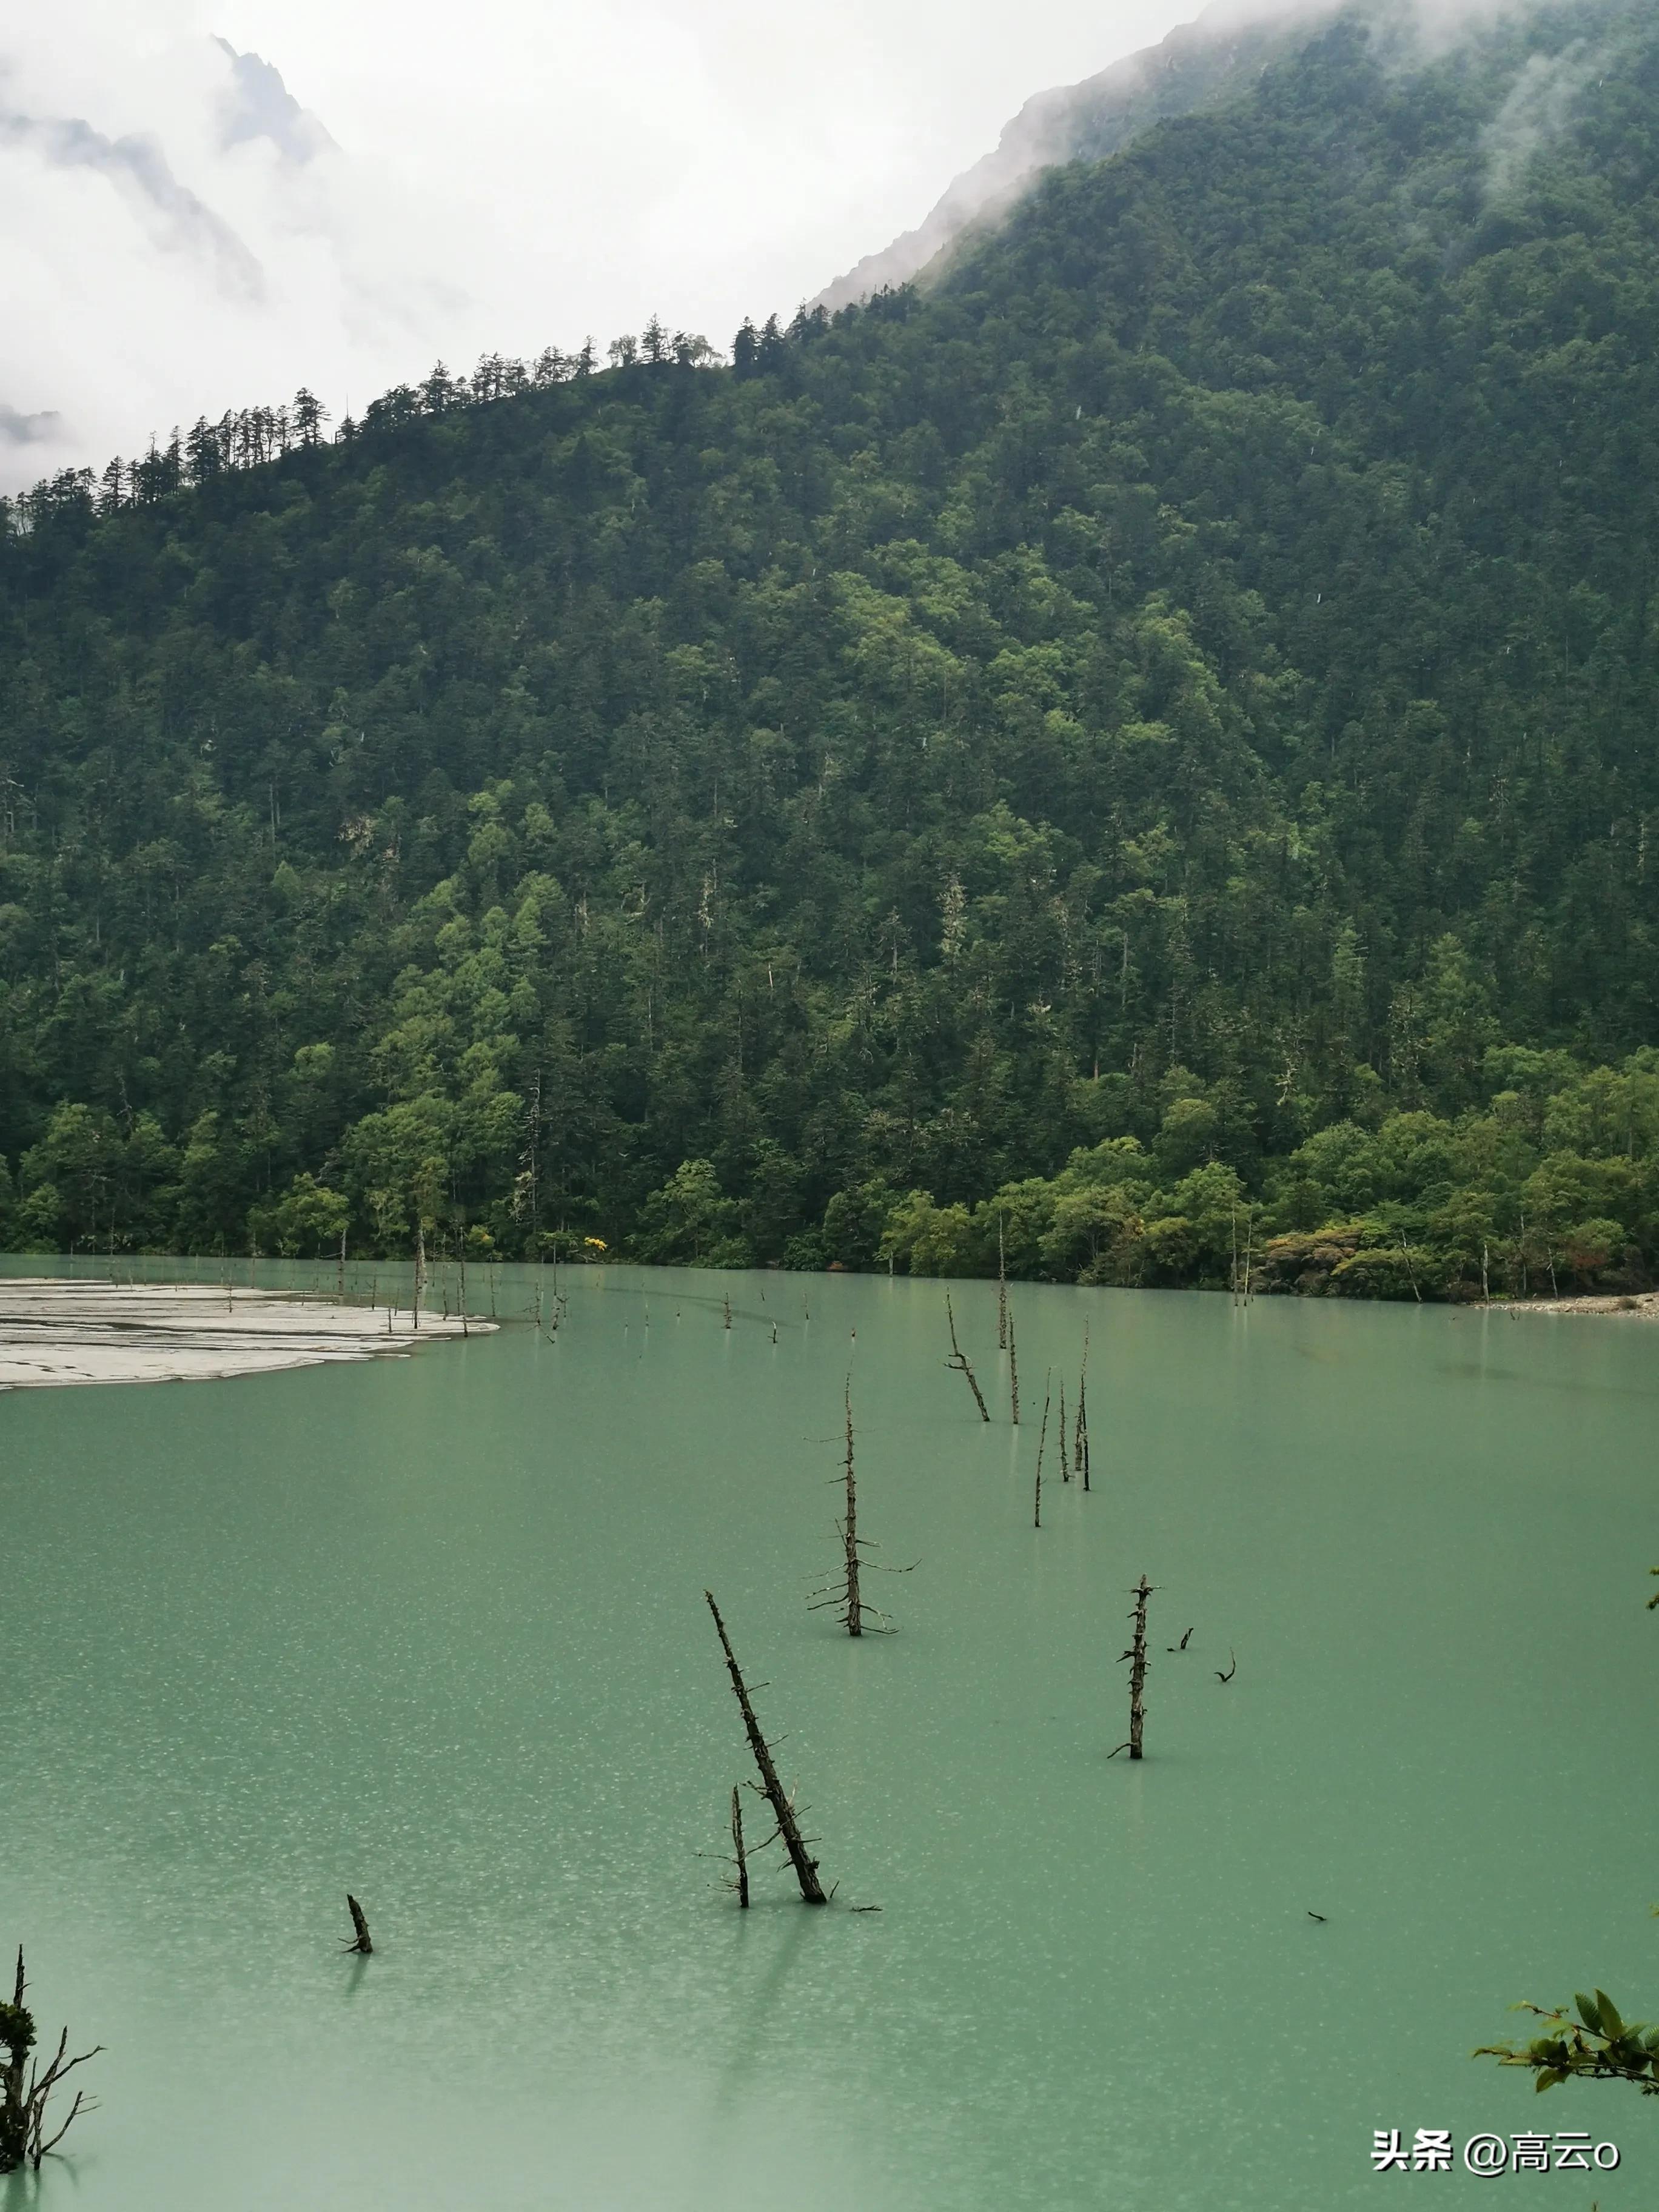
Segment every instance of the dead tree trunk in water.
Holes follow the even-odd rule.
[[[856,1491],[853,1426],[850,1407],[850,1379],[845,1395],[846,1443],[845,1474],[845,1510],[842,1530],[845,1561],[845,1622],[849,1637],[862,1636],[862,1605],[860,1589],[860,1560],[856,1520]]]
[[[720,1641],[761,1781],[761,1791],[769,1806],[805,1901],[813,1905],[829,1901],[818,1877],[817,1862],[810,1856],[792,1802],[784,1792],[770,1749],[758,1725],[750,1696],[712,1591],[704,1594]]]
[[[860,1580],[865,1563],[860,1556],[866,1542],[858,1534],[854,1430],[851,1412],[849,1376],[845,1392],[844,1516],[838,1526],[843,1546],[843,1569],[841,1582],[815,1590],[808,1609],[816,1610],[833,1607],[842,1613],[848,1635],[856,1638],[865,1633],[864,1613],[872,1613],[875,1633],[891,1632],[878,1609],[862,1601]],[[910,1568],[873,1570],[904,1573]]]
[[[732,1793],[731,1820],[735,1869],[735,1885],[740,1909],[748,1909],[750,1905],[749,1878],[742,1819],[740,1790],[734,1784]]]
[[[347,1893],[347,1903],[355,1933],[355,1941],[345,1947],[347,1951],[366,1956],[372,1954],[374,1948],[365,1915],[360,1904],[351,1893]]]
[[[1147,1667],[1146,1620],[1147,1601],[1152,1589],[1143,1573],[1133,1594],[1136,1603],[1131,1617],[1133,1626],[1131,1647],[1121,1656],[1131,1664],[1130,1691],[1130,1735],[1127,1743],[1119,1745],[1110,1757],[1127,1748],[1133,1761],[1143,1759],[1144,1689]]]
[[[1089,1332],[1086,1322],[1076,1419],[1073,1463],[1085,1492],[1090,1490],[1090,1444],[1086,1411],[1086,1376],[1089,1351]]]
[[[1042,1464],[1050,1406],[1049,1383],[1050,1370],[1045,1376],[1045,1396],[1036,1470],[1034,1510],[1034,1528],[1041,1528],[1041,1496]]]
[[[1062,1378],[1060,1391],[1059,1424],[1059,1438],[1063,1482],[1069,1483],[1071,1477],[1071,1469],[1067,1455],[1066,1416],[1064,1382]]]
[[[418,1332],[425,1271],[424,1224],[417,1218],[417,1225],[413,1288],[413,1328]]]
[[[1010,1304],[1007,1313],[1007,1346],[1010,1362],[1011,1404],[1012,1425],[1020,1425],[1020,1408],[1016,1337],[1012,1309]]]
[[[969,1383],[982,1421],[988,1424],[991,1418],[970,1364],[961,1351],[957,1339],[951,1301],[947,1293],[947,1316],[953,1353],[946,1364],[964,1376]]]
[[[999,1219],[999,1350],[1007,1349],[1010,1342],[1010,1328],[1006,1284],[1003,1223]]]

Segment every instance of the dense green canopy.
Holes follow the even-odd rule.
[[[1205,113],[1160,122],[1111,161],[1056,171],[995,236],[924,289],[740,336],[729,368],[653,326],[604,372],[586,354],[394,392],[330,441],[314,400],[210,424],[132,468],[58,480],[8,509],[0,560],[0,1133],[9,1241],[204,1249],[407,1249],[416,1227],[526,1252],[555,1230],[660,1258],[994,1266],[998,1219],[1020,1271],[1143,1281],[1224,1280],[1233,1246],[1291,1232],[1273,1279],[1402,1294],[1470,1284],[1636,1279],[1659,1255],[1656,520],[1659,460],[1659,13],[1592,3],[1510,17],[1431,58],[1385,24],[1343,16]]]

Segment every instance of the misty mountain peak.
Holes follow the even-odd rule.
[[[214,40],[231,62],[231,82],[222,110],[221,143],[226,149],[259,138],[269,140],[287,161],[301,166],[325,151],[336,149],[336,143],[321,122],[301,105],[288,89],[279,70],[253,52],[240,52],[221,36]]]

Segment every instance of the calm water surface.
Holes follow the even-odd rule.
[[[957,1288],[958,1324],[998,1419],[988,1429],[950,1372],[937,1284],[603,1270],[577,1276],[556,1344],[524,1325],[404,1361],[208,1384],[18,1393],[0,1400],[5,1662],[0,1668],[0,1942],[26,1938],[40,2014],[108,2047],[70,2161],[0,2187],[3,2212],[1322,2212],[1413,2192],[1468,2201],[1474,2177],[1373,2178],[1370,2130],[1583,2129],[1622,2146],[1620,2172],[1540,2184],[1554,2212],[1656,2201],[1659,2111],[1612,2084],[1550,2094],[1467,2053],[1512,2026],[1508,2003],[1600,1982],[1636,2013],[1659,2017],[1653,1714],[1659,1334],[1642,1324],[1194,1297],[1022,1290],[1017,1301],[1025,1425],[1010,1428],[991,1285]],[[841,1896],[815,1914],[774,1869],[746,1915],[719,1886],[729,1794],[746,1754],[701,1593],[716,1591]],[[805,1599],[834,1563],[841,1391],[852,1371],[864,1528],[908,1574],[878,1587],[901,1632],[853,1644]],[[1088,1320],[1095,1494],[1060,1485],[1052,1424],[1041,1533],[1030,1504],[1045,1367],[1074,1382]],[[1127,1589],[1144,1568],[1156,1584],[1146,1762],[1106,1759],[1125,1733]],[[343,1956],[348,1886],[369,1911],[375,1957]],[[501,1270],[495,1299],[522,1312],[532,1276]]]

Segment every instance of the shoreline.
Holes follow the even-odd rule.
[[[0,1395],[20,1389],[215,1380],[331,1364],[407,1357],[424,1340],[447,1341],[497,1332],[497,1323],[489,1319],[423,1314],[417,1328],[408,1308],[353,1305],[326,1297],[199,1284],[119,1284],[109,1279],[35,1276],[0,1278]]]
[[[1553,1316],[1603,1316],[1651,1322],[1659,1321],[1659,1291],[1632,1294],[1587,1293],[1539,1298],[1476,1301],[1471,1310],[1517,1314],[1539,1314]]]

